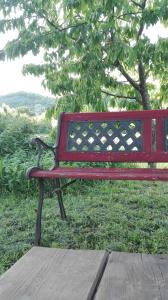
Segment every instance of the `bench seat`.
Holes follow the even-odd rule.
[[[168,179],[168,169],[159,169],[137,168],[90,168],[73,168],[71,167],[67,168],[63,167],[59,167],[52,170],[42,170],[38,169],[32,170],[31,175],[31,177],[44,178],[70,178],[77,179],[102,180],[100,179],[107,180],[149,180],[156,181],[154,180],[167,181]]]

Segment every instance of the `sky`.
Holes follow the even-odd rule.
[[[42,87],[41,83],[42,79],[42,78],[37,77],[30,75],[26,75],[25,77],[22,73],[22,69],[24,64],[35,63],[35,64],[42,63],[43,59],[42,54],[37,55],[39,56],[34,56],[34,55],[30,53],[26,55],[26,56],[12,60],[0,61],[0,96],[5,95],[11,93],[15,93],[19,91],[23,91],[27,92],[40,94],[46,96],[52,96],[50,92]],[[10,41],[16,37],[16,33],[14,32],[9,32],[5,34],[0,34],[0,49],[1,49],[5,46],[6,42]]]
[[[42,79],[29,75],[23,76],[22,72],[22,68],[24,64],[33,63],[42,63],[42,54],[35,57],[30,53],[22,58],[18,58],[14,60],[10,60],[2,62],[0,60],[0,96],[21,91],[36,93],[46,96],[52,96],[50,92],[42,87],[41,84]],[[163,27],[161,24],[157,24],[150,28],[145,32],[149,37],[153,43],[157,41],[159,35],[164,38],[168,37],[168,28]],[[0,49],[3,48],[7,41],[11,40],[16,37],[16,32],[9,32],[5,34],[0,34]]]

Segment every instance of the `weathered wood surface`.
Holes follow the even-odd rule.
[[[126,253],[112,252],[110,256],[96,295],[94,300],[168,300],[168,256],[158,255],[155,256],[142,254],[130,254]]]
[[[0,299],[3,300],[85,300],[91,300],[95,292],[95,289],[99,281],[107,260],[108,255],[105,251],[81,250],[68,250],[48,248],[34,247],[0,278]]]
[[[0,278],[0,300],[7,300],[94,300],[168,300],[168,255],[160,255],[130,254],[126,253],[112,252],[108,259],[108,255],[105,251],[79,250],[72,250],[54,249],[34,247],[24,256],[10,269]],[[108,262],[106,266],[107,258]]]

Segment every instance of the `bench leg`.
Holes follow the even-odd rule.
[[[38,246],[40,244],[41,234],[41,224],[42,210],[44,198],[44,179],[40,178],[39,181],[39,199],[37,211],[36,221],[35,238],[34,245]]]
[[[63,202],[62,193],[60,186],[60,182],[59,178],[56,178],[55,183],[56,181],[56,186],[57,190],[56,190],[58,201],[59,206],[60,210],[61,219],[66,219],[66,214]]]

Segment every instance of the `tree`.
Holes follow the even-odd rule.
[[[0,0],[0,9],[4,16],[0,23],[0,31],[5,32],[12,29],[18,29],[18,38],[8,43],[0,52],[1,60],[6,57],[11,59],[24,55],[30,51],[36,56],[42,47],[44,51],[44,63],[40,65],[24,65],[24,73],[34,74],[35,76],[44,75],[43,84],[55,95],[60,97],[58,110],[72,110],[77,111],[86,108],[102,111],[111,106],[125,107],[133,109],[144,108],[142,109],[158,108],[166,101],[168,89],[167,77],[168,73],[168,39],[159,38],[157,43],[152,44],[145,32],[148,27],[160,22],[167,26],[168,4],[167,0],[73,0],[54,1],[34,0],[30,1],[20,0]],[[155,80],[159,81],[159,85],[156,89]]]

